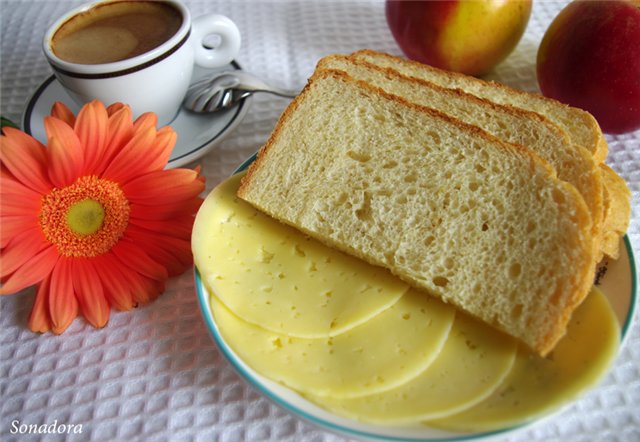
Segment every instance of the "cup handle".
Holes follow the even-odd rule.
[[[234,60],[240,50],[241,40],[240,32],[234,22],[225,16],[216,14],[207,14],[199,17],[193,20],[192,27],[192,42],[194,46],[195,54],[195,63],[200,66],[206,68],[214,68],[223,66]],[[206,48],[203,44],[205,37],[214,34],[220,36],[220,43],[213,49]]]

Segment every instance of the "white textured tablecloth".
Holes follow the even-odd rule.
[[[200,316],[191,272],[170,281],[166,291],[154,304],[126,313],[113,312],[106,328],[97,331],[78,318],[62,336],[32,334],[25,326],[34,296],[33,289],[0,298],[0,440],[37,440],[34,436],[11,435],[12,421],[24,424],[82,424],[82,434],[67,437],[71,440],[141,440],[264,441],[344,441],[341,437],[325,432],[287,414],[259,395],[238,376],[216,348]],[[187,1],[194,15],[215,11],[227,15],[237,23],[244,39],[238,60],[242,67],[277,85],[290,88],[302,88],[321,56],[367,48],[401,54],[387,29],[382,1]],[[504,437],[504,441],[605,441],[640,442],[640,327],[636,318],[613,369],[600,386],[556,416],[515,435]],[[1,33],[1,114],[17,123],[30,95],[51,72],[41,52],[41,40],[46,28],[55,18],[80,2],[42,0],[0,1]],[[210,190],[264,143],[288,100],[264,95],[257,96],[243,123],[218,146],[200,160]],[[535,56],[542,34],[563,4],[536,0],[529,25],[521,42],[509,58],[495,69],[492,78],[528,91],[536,91]],[[633,193],[632,221],[628,233],[637,255],[640,251],[640,131],[608,139],[610,150],[607,162],[626,179]],[[63,436],[45,436],[44,440],[61,440]]]

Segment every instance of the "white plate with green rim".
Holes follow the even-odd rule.
[[[391,426],[376,425],[357,421],[334,414],[312,403],[294,391],[259,374],[250,367],[229,347],[218,328],[211,309],[211,294],[203,283],[196,268],[195,281],[197,295],[203,318],[212,337],[222,353],[240,375],[269,400],[292,414],[325,430],[355,439],[378,441],[413,442],[435,442],[490,441],[523,430],[561,411],[557,410],[537,421],[489,432],[475,432],[461,433],[445,431],[421,425]],[[634,257],[629,239],[626,235],[621,241],[621,257],[617,260],[605,260],[600,264],[596,277],[596,285],[607,297],[621,326],[621,336],[622,342],[628,334],[637,304],[637,290],[638,282]],[[244,171],[255,159],[255,155],[243,162],[235,172]]]

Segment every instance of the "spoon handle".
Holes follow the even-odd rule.
[[[255,92],[265,92],[289,98],[295,97],[298,93],[297,91],[289,90],[273,86],[266,83],[257,77],[244,71],[237,71],[232,73],[238,80],[238,85],[234,88],[241,90]]]

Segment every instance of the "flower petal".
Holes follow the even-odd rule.
[[[151,205],[157,204],[158,199],[162,198],[163,203],[170,204],[179,202],[197,197],[205,188],[204,183],[198,179],[198,175],[195,171],[187,169],[173,169],[169,170],[160,170],[137,177],[122,185],[122,188],[126,195],[128,200],[132,203]]]
[[[99,162],[95,165],[94,169],[96,174],[101,175],[121,149],[130,141],[134,134],[131,107],[120,104],[117,110],[110,111],[113,105],[106,110],[109,114],[107,133],[107,139],[105,140],[104,151]]]
[[[36,214],[39,212],[41,205],[41,200],[42,196],[32,191],[24,192],[20,192],[19,188],[8,183],[0,192],[2,199],[2,204],[5,204],[13,206],[22,206],[20,212],[28,212]],[[12,211],[5,207],[3,207],[0,212],[4,215],[8,215],[13,214]],[[35,195],[35,197],[30,197]]]
[[[44,237],[40,228],[36,225],[29,229],[25,229],[11,239],[7,247],[3,248],[1,253],[2,259],[2,266],[0,266],[0,279],[4,279],[19,268],[27,264],[35,256],[41,251],[46,248],[51,247],[51,245]]]
[[[152,112],[144,113],[137,118],[134,123],[134,128],[135,132],[148,130],[150,128],[156,128],[158,120],[156,114]]]
[[[74,127],[76,119],[75,115],[73,113],[64,103],[57,101],[53,105],[50,113],[52,117],[56,118],[67,123],[70,127]]]
[[[195,214],[202,203],[202,199],[198,198],[171,204],[157,204],[151,207],[151,206],[136,204],[131,204],[130,218],[135,218],[139,220],[162,220],[171,219],[186,213]]]
[[[151,144],[155,139],[156,133],[155,128],[151,127],[142,131],[136,132],[133,137],[115,156],[103,173],[104,178],[117,182],[123,183],[139,174],[139,165],[144,163],[149,153]]]
[[[58,334],[62,333],[68,327],[78,314],[79,308],[73,285],[71,267],[71,259],[61,258],[53,270],[51,277],[51,281],[49,301],[49,310],[51,318],[53,333]]]
[[[134,300],[137,304],[146,304],[156,299],[165,289],[164,281],[160,281],[145,277],[140,274],[135,275],[131,273],[131,276],[135,278],[133,283],[135,288],[133,292],[132,292]]]
[[[59,188],[63,188],[73,183],[78,177],[82,171],[83,163],[81,153],[77,151],[75,152],[71,149],[60,139],[55,137],[48,140],[50,161],[49,177],[54,185]]]
[[[169,276],[176,276],[182,274],[187,268],[191,267],[193,263],[190,240],[155,234],[135,226],[130,225],[128,229],[128,233],[145,251],[155,261],[160,263],[168,270]]]
[[[105,297],[111,306],[119,310],[124,311],[131,310],[134,306],[134,302],[131,293],[131,288],[127,285],[120,269],[121,265],[118,259],[109,252],[94,258],[95,267],[101,269],[96,275],[101,281],[104,291]]]
[[[35,225],[36,221],[32,216],[0,216],[0,249],[4,249],[12,239],[28,229],[30,229]]]
[[[77,135],[71,127],[61,120],[51,117],[46,117],[44,121],[48,139],[49,176],[54,185],[61,188],[71,184],[81,172],[85,162],[83,147]]]
[[[44,125],[48,140],[52,138],[57,138],[64,141],[65,145],[75,152],[79,152],[80,156],[82,153],[82,146],[80,141],[72,126],[68,125],[65,121],[50,116],[44,118]]]
[[[105,297],[103,286],[99,281],[98,274],[100,273],[93,267],[91,259],[75,259],[72,261],[72,275],[74,291],[76,294],[81,312],[87,321],[96,328],[103,328],[109,319],[110,308]]]
[[[84,166],[87,173],[91,174],[103,155],[104,149],[108,134],[108,116],[107,111],[104,106],[100,101],[95,100],[82,107],[78,115],[74,129],[82,146],[84,147]]]
[[[32,137],[16,129],[6,126],[3,130],[5,135],[0,136],[0,164],[8,170],[14,178],[24,185],[41,194],[46,193],[53,187],[48,177],[47,166],[47,157],[46,148],[39,142]]]
[[[152,146],[153,152],[145,166],[145,171],[150,171],[163,170],[166,166],[169,160],[177,139],[177,134],[170,126],[166,126],[157,131],[156,139]]]
[[[20,267],[3,281],[3,285],[0,289],[0,295],[12,294],[25,288],[38,283],[48,277],[56,265],[59,258],[57,250],[52,246],[42,250],[24,265]]]
[[[10,178],[5,174],[0,175],[0,200],[2,203],[0,206],[0,216],[31,215],[35,221],[41,208],[41,203],[42,195],[12,178]]]
[[[115,102],[117,103],[113,103],[106,108],[107,112],[110,117],[117,112],[124,108],[128,106],[120,102]]]
[[[116,258],[117,264],[113,266],[113,270],[117,270],[125,286],[126,286],[135,305],[148,303],[158,297],[164,290],[164,281],[159,281],[147,277],[126,265]]]
[[[0,196],[4,197],[8,195],[16,195],[25,200],[34,200],[39,201],[42,196],[42,194],[23,184],[23,183],[16,179],[9,173],[5,171],[4,173],[0,173]]]
[[[50,277],[47,277],[39,284],[32,309],[28,319],[28,326],[31,331],[35,332],[44,333],[50,330],[52,325],[48,309],[49,301],[50,281]]]
[[[138,227],[163,235],[177,237],[175,238],[189,239],[191,236],[194,220],[194,215],[191,213],[185,213],[174,218],[166,220],[143,220],[135,218],[130,218],[129,223]]]
[[[2,201],[2,207],[0,210],[3,216],[24,216],[34,218],[39,214],[41,207],[38,200],[22,200],[18,197],[14,195],[7,196],[3,196]]]
[[[154,260],[139,246],[127,239],[127,232],[125,232],[125,237],[120,240],[117,244],[112,247],[111,252],[124,264],[130,266],[143,275],[153,279],[163,281],[168,278],[168,272],[163,266]]]

